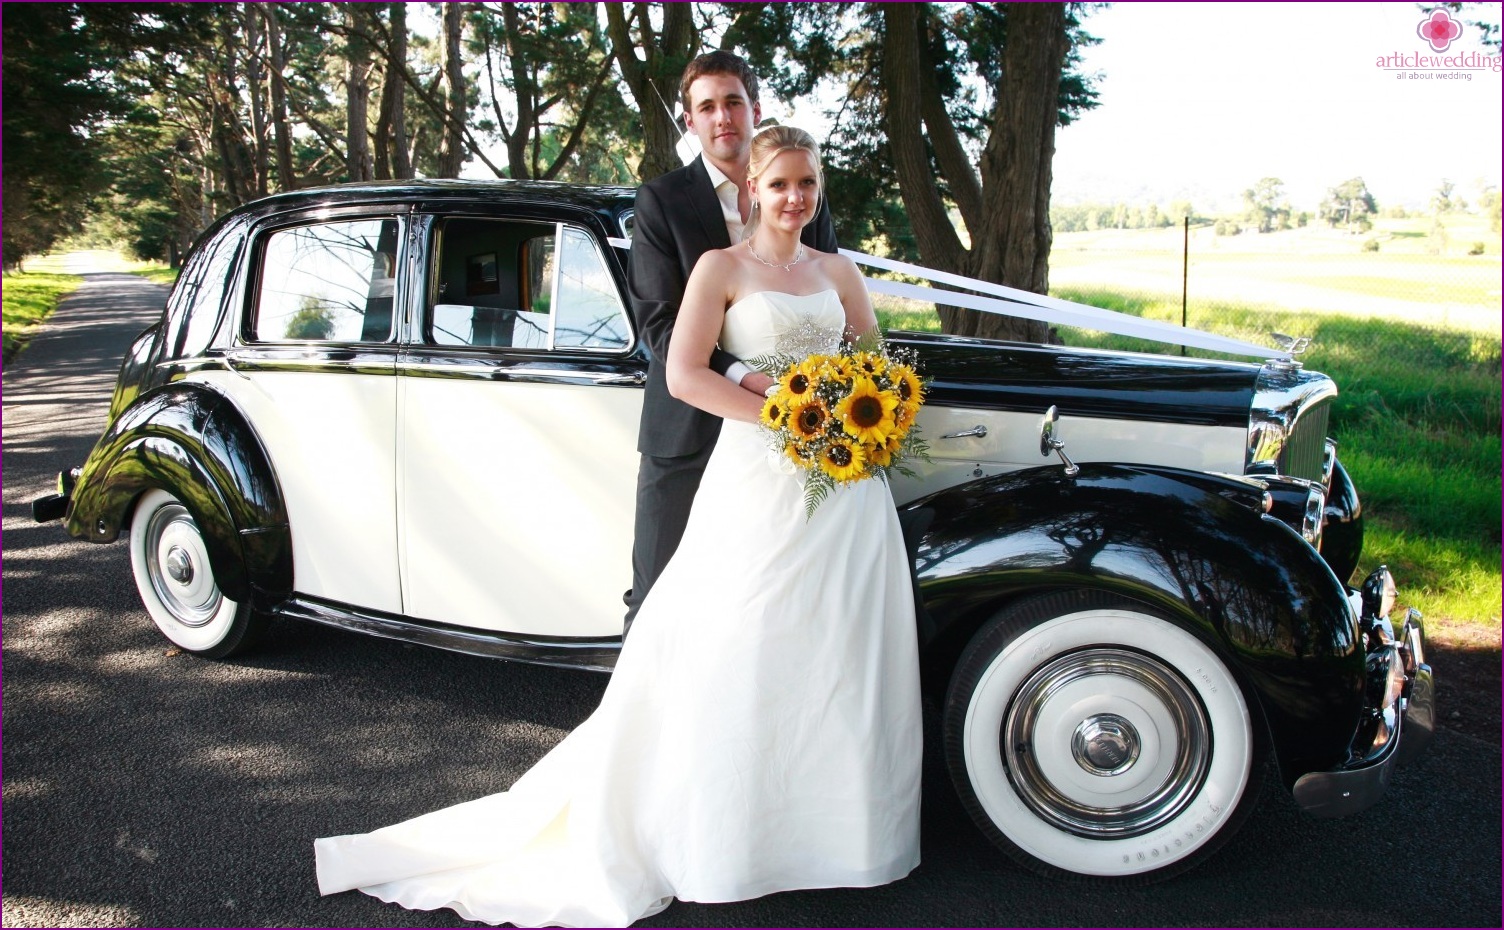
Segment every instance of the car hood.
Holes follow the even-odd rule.
[[[974,338],[893,331],[887,335],[890,346],[912,348],[922,376],[928,381],[928,401],[935,405],[1043,412],[1042,405],[1055,404],[1062,415],[1247,427],[1261,366],[1247,363],[995,341]]]

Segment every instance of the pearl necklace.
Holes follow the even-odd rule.
[[[798,248],[795,256],[793,260],[786,264],[780,264],[763,259],[753,248],[750,239],[747,239],[746,245],[750,254],[761,263],[770,267],[779,268],[785,271],[789,271],[805,257],[805,251],[802,243]]]

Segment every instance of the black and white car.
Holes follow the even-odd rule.
[[[188,258],[162,318],[131,345],[110,406],[110,425],[83,466],[61,473],[58,493],[33,503],[37,520],[64,518],[71,535],[103,544],[127,534],[137,586],[150,617],[175,645],[213,659],[248,648],[275,615],[480,655],[609,670],[620,647],[637,471],[635,440],[648,356],[623,295],[633,190],[538,183],[428,181],[344,186],[277,195],[242,207],[215,223]],[[1318,817],[1355,813],[1380,799],[1394,766],[1431,738],[1433,688],[1417,612],[1391,617],[1395,585],[1383,568],[1350,590],[1363,541],[1358,497],[1325,432],[1335,384],[1284,356],[1261,365],[893,332],[889,339],[912,348],[930,387],[919,422],[933,458],[892,486],[914,561],[925,682],[943,713],[944,752],[959,795],[981,829],[1013,858],[1038,871],[1137,881],[1174,875],[1212,852],[1248,815],[1270,761],[1300,806]]]

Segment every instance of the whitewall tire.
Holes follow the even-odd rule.
[[[945,706],[946,759],[965,807],[993,842],[1018,861],[1039,872],[1138,882],[1158,880],[1183,871],[1212,853],[1248,816],[1263,784],[1265,744],[1242,688],[1218,655],[1198,637],[1137,603],[1085,591],[1068,591],[1027,599],[1005,609],[976,634],[957,667]]]
[[[201,531],[181,501],[165,491],[153,489],[143,494],[137,503],[131,522],[130,545],[132,568],[138,591],[152,620],[167,638],[184,650],[209,658],[224,658],[250,645],[260,622],[248,606],[223,596],[214,577]]]

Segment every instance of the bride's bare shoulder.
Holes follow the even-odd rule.
[[[725,249],[714,249],[704,252],[696,263],[692,274],[721,276],[729,272],[737,266],[737,259],[732,253],[732,248]]]
[[[817,252],[818,266],[821,271],[836,281],[849,281],[861,278],[861,272],[855,263],[847,256],[836,253]]]

